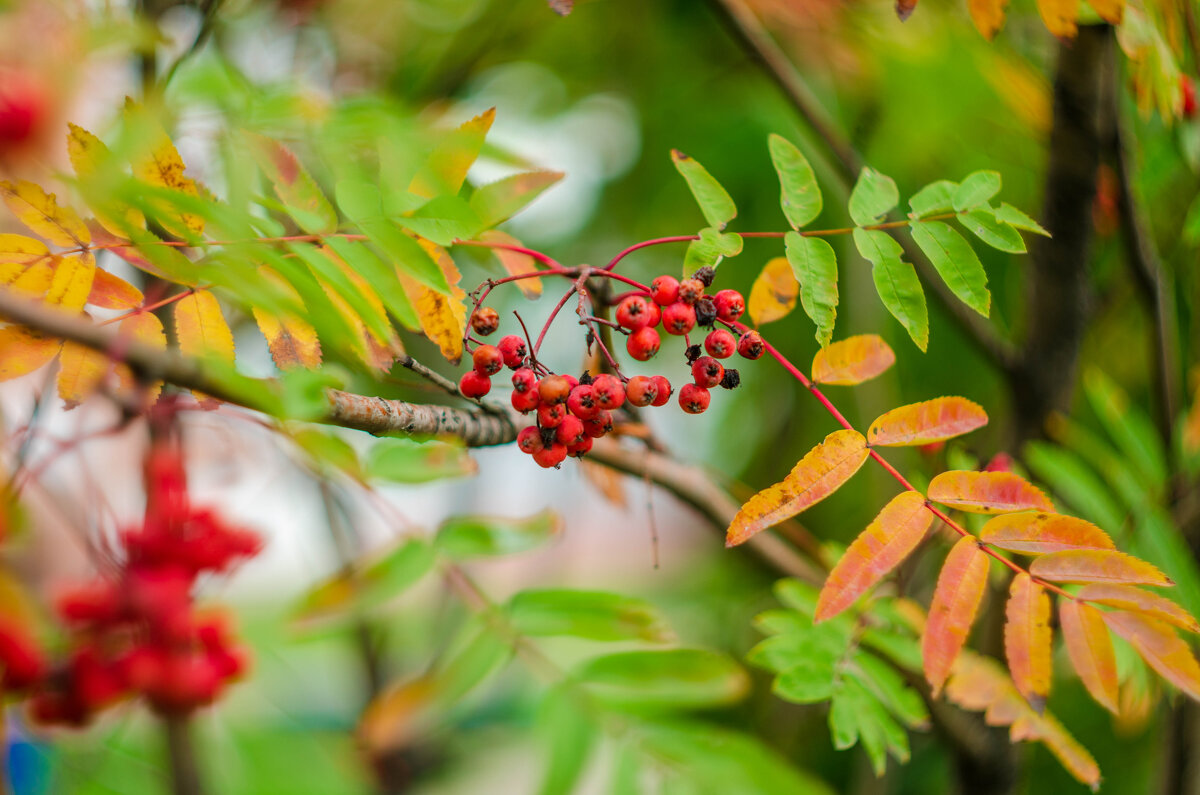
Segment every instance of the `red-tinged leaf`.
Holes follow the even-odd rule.
[[[500,248],[492,248],[492,252],[509,275],[516,276],[538,271],[537,264],[533,257],[519,252]],[[541,280],[537,276],[513,282],[527,299],[535,299],[541,296],[543,287]],[[479,239],[486,242],[522,246],[521,242],[507,233],[497,230],[488,230],[479,235]]]
[[[1005,23],[1005,10],[1008,4],[1008,0],[968,0],[968,8],[973,23],[977,29],[986,39],[991,40]]]
[[[553,11],[561,16],[566,16],[572,11],[574,4],[574,0],[547,0],[549,6]]]
[[[867,431],[868,442],[874,446],[917,446],[950,439],[984,426],[988,420],[986,413],[978,404],[961,397],[941,397],[931,400],[900,407],[887,412],[876,419]]]
[[[167,349],[167,340],[162,323],[157,316],[149,312],[138,312],[119,322],[117,334],[120,338],[161,351]],[[138,386],[138,382],[129,368],[123,364],[117,364],[116,371],[122,390],[129,393],[134,393]],[[145,403],[150,404],[156,400],[162,388],[161,381],[148,386]]]
[[[1049,31],[1057,37],[1062,38],[1073,38],[1077,32],[1078,0],[1037,0],[1038,9],[1044,23]]]
[[[59,397],[64,401],[66,410],[73,409],[85,400],[97,389],[112,366],[112,362],[108,356],[83,346],[71,343],[65,343],[62,350],[57,379],[57,389]]]
[[[139,307],[144,300],[144,295],[138,288],[123,279],[101,269],[97,268],[86,303],[95,306],[111,309],[127,310]]]
[[[830,573],[820,593],[815,611],[814,624],[833,617],[850,606],[858,597],[901,563],[922,540],[934,517],[925,504],[924,496],[917,491],[905,491],[893,498],[849,547]]]
[[[232,333],[216,298],[208,291],[195,292],[176,302],[174,313],[177,340],[182,354],[192,357],[213,357],[229,362],[234,361],[234,341]]]
[[[1035,576],[1052,582],[1148,585],[1163,587],[1173,586],[1174,582],[1151,564],[1119,551],[1086,549],[1082,550],[1065,550],[1047,554],[1036,559],[1030,566],[1030,572]]]
[[[988,557],[974,538],[964,537],[957,542],[947,557],[938,578],[922,638],[922,652],[925,675],[935,697],[941,690],[956,661],[969,633],[987,584]]]
[[[36,184],[28,181],[9,182],[0,180],[0,196],[18,220],[31,230],[54,245],[70,248],[83,248],[92,240],[89,230],[75,211],[69,207],[58,206],[55,194],[49,194]]]
[[[0,234],[0,286],[11,284],[37,264],[49,265],[51,258],[49,250],[43,242],[37,239],[17,234]]]
[[[896,0],[895,5],[895,11],[898,18],[901,22],[906,21],[916,8],[918,0]]]
[[[868,334],[855,336],[833,343],[818,351],[812,362],[812,380],[817,383],[836,385],[855,385],[876,377],[891,367],[895,361],[894,352],[879,335]]]
[[[44,366],[56,356],[62,345],[62,341],[39,332],[17,326],[10,325],[0,328],[0,382],[23,376]]]
[[[1166,623],[1135,613],[1117,611],[1102,613],[1103,619],[1114,632],[1132,645],[1141,657],[1163,678],[1195,700],[1200,700],[1200,666],[1192,653],[1190,646]]]
[[[980,539],[993,546],[1027,555],[1038,555],[1072,549],[1114,549],[1114,544],[1105,532],[1090,522],[1070,516],[1050,513],[1019,513],[998,516],[988,521],[980,532]]]
[[[1073,666],[1091,695],[1100,704],[1115,714],[1119,714],[1118,697],[1119,686],[1114,647],[1100,611],[1074,600],[1064,598],[1059,605],[1059,616],[1065,645]]]
[[[742,506],[727,531],[726,546],[731,547],[742,543],[763,530],[795,515],[817,503],[834,492],[862,466],[868,455],[865,438],[854,430],[841,430],[830,434],[798,462],[784,480],[756,494]]]
[[[1092,584],[1080,589],[1077,595],[1079,599],[1130,612],[1140,613],[1173,625],[1190,632],[1200,632],[1200,623],[1180,605],[1158,594],[1128,585],[1114,584]]]
[[[1053,512],[1055,508],[1044,493],[1016,474],[1005,472],[980,472],[955,470],[939,474],[931,481],[927,494],[929,499],[967,512],[991,514],[1033,510]]]
[[[1068,772],[1079,781],[1087,786],[1094,792],[1100,790],[1101,774],[1095,758],[1064,728],[1060,722],[1048,713],[1035,717],[1036,736],[1054,755]]]
[[[287,208],[301,211],[294,214],[295,220],[302,229],[312,235],[336,231],[338,224],[338,215],[317,183],[290,150],[278,141],[252,133],[244,133],[249,141],[256,160],[271,183],[277,196]]]
[[[747,303],[747,311],[753,324],[757,326],[783,318],[794,309],[799,293],[799,285],[786,258],[777,256],[768,262],[753,283]]]
[[[322,363],[322,351],[317,334],[313,326],[305,320],[292,314],[278,315],[270,314],[255,307],[252,312],[258,326],[267,341],[274,363],[282,370],[301,368],[314,369]],[[298,292],[272,269],[262,265],[259,272],[298,305],[304,305]]]
[[[1009,668],[1018,691],[1040,715],[1043,710],[1051,682],[1051,655],[1052,633],[1050,625],[1050,600],[1043,588],[1033,581],[1029,575],[1023,572],[1014,576],[1006,609],[1006,622],[1004,630],[1005,651]]]

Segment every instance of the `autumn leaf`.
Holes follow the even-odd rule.
[[[565,176],[562,172],[546,170],[519,173],[482,186],[476,189],[469,201],[470,208],[475,211],[484,226],[489,227],[499,224],[516,214],[548,188],[558,182]]]
[[[906,21],[916,8],[918,0],[896,0],[894,6],[895,12],[899,20],[902,22]]]
[[[988,558],[974,538],[964,537],[957,542],[948,555],[939,575],[922,638],[922,653],[925,675],[935,697],[943,687],[967,638],[987,585]]]
[[[1049,513],[1018,513],[998,516],[988,521],[980,532],[980,539],[999,548],[1028,555],[1038,555],[1070,549],[1113,549],[1114,545],[1110,537],[1102,530],[1090,522],[1071,516]]]
[[[94,256],[90,251],[78,255],[56,258],[55,264],[50,284],[44,299],[46,305],[74,312],[82,310],[88,299],[97,269]]]
[[[1073,38],[1077,32],[1078,0],[1037,0],[1039,13],[1048,30],[1058,38]]]
[[[1037,510],[1053,512],[1054,508],[1044,493],[1016,474],[1005,472],[979,472],[954,470],[939,474],[930,483],[927,494],[931,500],[972,513],[1003,513],[1027,510]]]
[[[111,152],[103,142],[95,135],[83,128],[68,122],[67,150],[72,167],[78,177],[85,179],[99,173],[106,164],[111,162]],[[122,207],[123,218],[119,220],[111,216],[106,208],[91,207],[97,222],[106,230],[112,234],[122,236],[127,234],[129,228],[145,228],[145,219],[140,210],[132,207]]]
[[[788,260],[783,257],[777,257],[770,260],[753,283],[748,301],[748,310],[752,323],[757,326],[783,318],[794,309],[799,292],[799,286]]]
[[[447,251],[428,240],[422,238],[417,241],[430,257],[437,263],[450,287],[449,296],[419,284],[401,272],[397,272],[406,292],[415,307],[423,333],[438,346],[443,356],[449,361],[456,364],[461,360],[463,352],[463,338],[466,320],[465,292],[458,286],[462,276]]]
[[[1103,20],[1113,25],[1118,25],[1122,23],[1126,3],[1125,0],[1089,0],[1089,4]]]
[[[17,234],[0,234],[0,286],[10,285],[36,264],[49,264],[52,256],[44,243],[37,239]]]
[[[133,176],[149,185],[174,190],[189,196],[198,197],[202,194],[196,181],[185,175],[186,166],[166,131],[143,110],[127,99],[127,113],[138,115],[145,124],[152,143],[149,151],[134,158],[132,164]],[[197,236],[204,232],[205,222],[202,217],[188,213],[179,213],[167,208],[167,213],[178,218],[183,225],[167,224],[169,230],[185,236],[187,232]]]
[[[295,316],[277,316],[263,311],[255,307],[252,312],[256,322],[268,345],[273,361],[282,370],[300,368],[315,369],[321,364],[322,354],[320,343],[315,330],[309,323]]]
[[[1005,652],[1009,668],[1018,691],[1039,714],[1043,711],[1051,682],[1051,655],[1052,633],[1050,625],[1050,600],[1044,589],[1032,580],[1028,573],[1022,572],[1014,576],[1006,609],[1006,621],[1004,631]]]
[[[1080,600],[1096,603],[1130,612],[1140,613],[1152,618],[1163,621],[1190,632],[1200,632],[1200,623],[1178,604],[1158,594],[1128,585],[1120,584],[1092,584],[1084,587],[1076,594]]]
[[[176,302],[174,312],[176,335],[180,351],[184,356],[201,358],[211,357],[232,363],[235,355],[233,335],[224,317],[217,299],[209,291],[197,291]],[[202,393],[193,390],[193,394],[206,407],[215,405],[216,401]]]
[[[1167,623],[1135,613],[1116,611],[1102,614],[1105,623],[1118,635],[1131,644],[1141,657],[1166,680],[1195,700],[1200,700],[1200,667],[1192,653],[1190,646],[1180,638]]]
[[[495,116],[495,108],[491,108],[483,113],[469,120],[456,129],[448,132],[443,135],[423,166],[414,177],[408,189],[411,193],[428,198],[439,195],[456,195],[461,187],[471,166],[478,156]]]
[[[1130,555],[1118,551],[1106,549],[1084,549],[1053,552],[1037,558],[1030,566],[1030,572],[1035,576],[1054,582],[1083,583],[1114,583],[1151,585],[1160,587],[1173,586],[1173,582],[1153,565]]]
[[[491,252],[510,276],[517,276],[538,271],[536,260],[529,255],[503,248],[492,248]],[[538,298],[542,293],[543,286],[540,278],[532,277],[513,282],[525,297],[532,300]],[[507,233],[497,230],[487,230],[479,235],[479,241],[509,245],[522,246],[521,242]]]
[[[899,565],[922,540],[934,517],[926,508],[924,496],[917,491],[905,491],[893,498],[859,536],[854,540],[830,573],[820,593],[814,615],[814,624],[829,619],[845,610],[863,593]]]
[[[799,461],[784,480],[756,494],[742,506],[727,531],[726,547],[739,545],[763,530],[803,511],[832,494],[860,468],[868,456],[865,437],[853,430],[841,430],[830,434]]]
[[[128,310],[140,307],[144,300],[144,295],[138,288],[121,278],[102,269],[97,269],[86,300],[87,304],[109,309]]]
[[[58,206],[55,194],[49,194],[36,184],[28,181],[20,181],[15,184],[7,181],[0,181],[0,196],[19,221],[50,243],[67,248],[84,248],[91,240],[90,232],[77,213],[71,208]]]
[[[74,409],[96,390],[112,366],[112,360],[106,355],[83,346],[68,342],[63,346],[57,379],[57,389],[59,397],[64,401],[66,410]]]
[[[986,425],[988,418],[982,407],[962,397],[939,397],[931,400],[896,408],[878,417],[869,428],[867,438],[871,446],[915,446],[950,439]]]
[[[812,380],[817,383],[836,385],[855,385],[876,377],[890,368],[895,361],[894,352],[880,336],[872,334],[854,336],[832,343],[815,354],[812,364]]]
[[[988,40],[992,40],[1005,22],[1005,10],[1008,4],[1008,0],[968,0],[968,8],[973,23],[979,32]]]
[[[1119,714],[1118,697],[1118,677],[1114,648],[1106,625],[1100,611],[1076,600],[1062,599],[1059,606],[1059,615],[1065,646],[1073,666],[1091,695],[1100,704],[1115,714]]]
[[[0,382],[23,376],[42,367],[51,361],[61,349],[62,341],[40,332],[31,330],[20,326],[8,325],[0,329]]]
[[[337,213],[315,180],[288,148],[276,140],[249,132],[244,132],[257,162],[272,185],[276,195],[303,230],[311,234],[320,234],[336,231],[338,226]]]
[[[126,340],[161,351],[167,349],[167,340],[163,326],[158,317],[150,312],[138,312],[120,321],[117,328],[118,338]],[[127,365],[117,364],[116,371],[122,390],[131,394],[135,393],[139,384],[132,371]],[[156,400],[162,388],[161,381],[148,386],[145,402],[149,404]]]

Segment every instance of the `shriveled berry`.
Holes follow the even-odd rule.
[[[697,344],[689,345],[685,350],[685,359],[690,366],[697,358],[703,355],[701,346]]]
[[[591,450],[595,439],[585,434],[581,441],[574,445],[568,446],[567,450],[569,455],[575,457],[582,457]]]
[[[691,306],[682,302],[677,302],[664,307],[662,314],[663,328],[667,333],[678,336],[686,334],[694,328],[696,321],[695,312]]]
[[[602,409],[597,402],[594,388],[591,384],[580,384],[571,390],[567,403],[568,410],[574,415],[583,420],[595,417]]]
[[[654,303],[662,307],[675,303],[678,299],[679,289],[679,281],[670,275],[660,275],[650,282],[652,290],[651,296]]]
[[[542,404],[557,404],[566,402],[572,387],[571,383],[566,377],[559,375],[551,375],[542,379],[537,387]]]
[[[625,387],[617,377],[607,374],[602,374],[595,378],[592,385],[595,392],[597,404],[603,409],[610,410],[618,408],[626,400]]]
[[[705,287],[701,281],[693,277],[680,282],[679,287],[679,301],[689,305],[693,304],[703,296]]]
[[[485,306],[476,309],[471,318],[471,325],[473,330],[481,336],[487,336],[493,333],[498,329],[499,323],[499,316],[495,309]]]
[[[724,322],[729,323],[736,321],[745,311],[745,300],[740,292],[730,289],[718,291],[714,297],[718,319]]]
[[[712,298],[706,296],[699,299],[694,306],[696,316],[697,324],[703,327],[711,327],[715,321],[717,316],[715,304]]]
[[[472,355],[473,367],[480,375],[491,376],[499,372],[504,367],[504,358],[499,348],[489,345],[483,345],[478,347]]]
[[[734,389],[740,385],[740,374],[738,370],[731,368],[726,368],[719,385],[723,388],[728,389]]]
[[[697,414],[704,412],[708,408],[710,401],[710,393],[706,388],[693,384],[685,384],[679,392],[679,404],[686,413]]]
[[[754,360],[761,358],[765,351],[765,345],[759,333],[750,329],[740,337],[738,344],[738,350],[739,354],[746,358]]]
[[[729,358],[737,349],[737,340],[732,333],[724,329],[716,329],[708,334],[704,342],[704,347],[708,354],[719,359]]]
[[[607,411],[601,411],[597,416],[584,422],[585,431],[590,438],[599,438],[613,431],[614,426],[611,412]]]
[[[691,277],[701,282],[704,286],[706,288],[710,286],[715,278],[715,269],[710,266],[703,266],[696,271]]]
[[[655,385],[657,392],[656,398],[652,401],[651,406],[658,407],[665,405],[669,400],[673,393],[673,389],[669,381],[665,376],[660,375],[656,375],[651,378]]]
[[[626,386],[626,397],[633,406],[643,407],[651,405],[658,396],[658,389],[653,377],[639,375],[631,378]]]
[[[475,370],[469,370],[460,378],[459,385],[459,391],[464,397],[471,398],[480,398],[486,395],[490,391],[491,385],[491,379],[487,376],[481,374]]]
[[[522,413],[526,413],[535,409],[539,406],[540,402],[538,391],[536,388],[531,388],[524,392],[516,391],[511,393],[510,401],[514,409]]]
[[[657,331],[650,327],[643,327],[627,337],[626,346],[628,354],[637,361],[647,361],[657,354],[661,345],[661,339]]]
[[[567,455],[567,450],[566,446],[560,443],[556,443],[548,447],[544,448],[533,455],[534,461],[540,466],[544,468],[551,468],[555,467],[564,461]]]
[[[541,403],[537,409],[537,417],[539,425],[543,428],[557,428],[568,414],[565,405],[560,403],[552,404]]]
[[[615,316],[616,322],[623,327],[635,331],[648,325],[650,320],[649,309],[651,302],[644,297],[639,295],[625,297],[618,305]]]
[[[556,432],[556,437],[557,441],[569,447],[578,443],[583,439],[587,438],[584,426],[583,420],[573,415],[567,415],[557,427]]]
[[[513,374],[511,380],[513,386],[516,391],[523,393],[531,390],[536,393],[538,384],[536,375],[532,369],[528,367],[523,367],[516,370]]]
[[[498,343],[498,347],[502,355],[504,364],[511,369],[516,370],[521,367],[527,354],[527,347],[525,341],[517,335],[505,335]]]
[[[534,426],[530,426],[523,429],[518,433],[517,440],[517,444],[520,450],[531,455],[544,448],[544,444],[541,435],[540,429]]]
[[[592,383],[594,379],[590,372],[585,370],[581,375],[578,380],[579,384],[588,385]]]
[[[714,387],[720,383],[724,375],[724,367],[715,359],[707,355],[696,360],[692,366],[693,379],[696,385],[707,388]]]

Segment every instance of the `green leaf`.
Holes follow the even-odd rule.
[[[514,653],[512,647],[500,638],[488,626],[479,626],[480,622],[472,622],[472,627],[479,627],[468,642],[447,659],[442,660],[434,674],[438,689],[439,700],[446,705],[455,704],[509,661]]]
[[[723,233],[714,228],[709,227],[699,230],[699,239],[691,242],[686,251],[684,261],[684,276],[690,276],[702,267],[716,267],[724,257],[732,257],[741,253],[743,246],[743,238],[735,233]]]
[[[1025,253],[1027,249],[1025,242],[1018,231],[1008,223],[998,220],[987,207],[959,214],[958,221],[983,242],[996,249],[1010,253]]]
[[[828,655],[819,653],[799,659],[795,664],[778,675],[772,686],[772,691],[780,698],[789,702],[802,704],[817,703],[831,699],[835,689],[835,667],[839,658],[832,658]]]
[[[927,349],[929,332],[927,308],[923,291],[913,266],[901,259],[902,249],[896,241],[883,231],[855,228],[853,235],[856,246],[862,256],[873,263],[872,275],[878,293],[886,308],[905,328],[916,345],[923,351]]]
[[[793,229],[799,230],[818,217],[822,209],[822,195],[811,165],[798,148],[785,138],[772,133],[768,139],[770,155],[781,184],[781,208]]]
[[[291,151],[277,141],[251,133],[243,133],[251,144],[250,149],[280,199],[303,230],[311,234],[321,234],[336,231],[338,224],[338,215],[316,182]]]
[[[663,618],[653,605],[640,599],[606,592],[562,589],[521,591],[512,597],[507,607],[509,619],[519,634],[530,636],[554,636],[565,635],[602,641],[637,640],[652,642],[666,642],[672,636]]]
[[[910,198],[909,203],[913,215],[920,218],[935,214],[949,213],[954,211],[953,200],[959,184],[948,180],[939,180],[927,185]]]
[[[1143,482],[1158,492],[1165,488],[1168,475],[1166,452],[1149,417],[1135,405],[1131,405],[1129,398],[1106,374],[1095,368],[1089,368],[1084,374],[1084,393],[1107,433],[1119,449],[1123,457]]]
[[[819,590],[808,583],[794,578],[785,578],[776,582],[773,588],[774,595],[782,604],[799,612],[811,624],[819,594]]]
[[[291,438],[309,457],[313,465],[320,471],[339,470],[361,481],[364,475],[357,453],[348,442],[328,431],[307,426],[303,426],[290,431]]]
[[[325,240],[329,247],[354,270],[368,281],[378,297],[393,317],[406,328],[414,330],[419,329],[419,320],[415,308],[397,277],[395,268],[384,262],[363,242],[337,237],[332,237]]]
[[[324,282],[341,298],[345,301],[371,332],[381,339],[391,339],[392,330],[385,316],[374,307],[359,288],[342,269],[325,251],[306,243],[293,242],[287,245],[289,250],[307,264],[314,275]]]
[[[783,673],[811,659],[825,660],[831,665],[848,653],[852,637],[851,622],[834,620],[794,633],[775,635],[760,642],[747,653],[746,659],[751,665],[778,673]]]
[[[457,196],[442,196],[431,199],[410,213],[393,219],[399,225],[422,237],[442,246],[449,246],[457,239],[470,239],[483,230],[484,225],[476,213],[465,200]]]
[[[886,754],[889,749],[901,761],[906,761],[908,757],[907,737],[902,729],[864,687],[852,678],[842,678],[838,691],[834,693],[829,714],[829,724],[835,747],[840,750],[845,750],[861,740],[877,776],[881,776],[886,770]]]
[[[987,286],[987,275],[978,257],[967,241],[951,227],[939,221],[913,222],[910,227],[914,240],[930,260],[942,278],[960,300],[985,317],[989,316],[991,296]]]
[[[900,634],[894,631],[869,627],[863,631],[861,638],[862,644],[881,653],[893,662],[909,672],[920,673],[923,669],[923,660],[920,642],[914,637]]]
[[[800,286],[800,299],[805,312],[817,326],[815,337],[823,348],[831,342],[838,303],[838,277],[836,255],[832,247],[821,238],[803,236],[793,231],[784,236],[787,259]]]
[[[730,196],[699,162],[677,150],[672,150],[671,157],[676,168],[686,181],[709,225],[721,231],[737,214],[736,206]]]
[[[622,652],[591,659],[576,669],[572,675],[595,699],[614,707],[661,710],[677,710],[710,707],[738,702],[749,689],[749,678],[744,670],[731,659],[715,652],[697,649],[671,649]]]
[[[966,177],[960,184],[954,195],[953,204],[954,210],[961,211],[972,210],[985,204],[1001,189],[1001,177],[999,173],[994,171],[976,171]]]
[[[453,195],[458,193],[472,164],[478,158],[495,115],[494,107],[454,129],[439,132],[437,142],[425,162],[413,177],[409,190],[424,196]]]
[[[597,739],[598,729],[586,703],[567,686],[559,686],[549,691],[543,700],[537,717],[538,727],[548,747],[549,760],[539,791],[543,795],[568,795],[573,792]]]
[[[854,664],[862,675],[861,683],[898,719],[905,725],[913,729],[927,728],[929,722],[929,714],[924,702],[917,691],[907,685],[902,676],[886,663],[873,655],[864,651],[860,651],[854,655]]]
[[[565,174],[555,171],[541,170],[517,174],[479,187],[470,197],[470,206],[475,212],[485,228],[491,228],[515,215],[548,188],[563,178]]]
[[[849,213],[855,224],[860,227],[879,223],[886,214],[896,207],[899,201],[899,194],[895,182],[890,178],[870,168],[864,166],[849,198]]]
[[[365,180],[348,179],[337,182],[336,190],[337,201],[342,210],[395,265],[420,283],[438,292],[448,295],[450,291],[445,276],[440,268],[416,241],[384,216],[379,191],[375,185]]]
[[[1002,202],[999,207],[991,211],[997,221],[1005,222],[1016,228],[1044,236],[1049,237],[1050,233],[1032,218],[1020,210],[1007,203]]]
[[[763,612],[755,616],[752,623],[759,632],[768,635],[788,634],[805,631],[812,626],[811,617],[806,617],[793,610],[781,609],[771,609]]]
[[[368,452],[364,469],[368,479],[400,483],[422,483],[441,479],[474,475],[478,467],[460,440],[442,440],[420,441],[409,438],[383,438],[374,442]]]
[[[562,528],[561,518],[553,511],[547,510],[524,519],[493,518],[476,516],[453,517],[443,522],[436,535],[436,544],[441,551],[453,558],[458,559],[519,553],[539,546],[559,534]]]

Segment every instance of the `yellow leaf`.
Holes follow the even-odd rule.
[[[93,393],[100,384],[111,367],[111,360],[105,355],[83,346],[68,342],[64,344],[60,361],[57,382],[58,395],[65,403],[65,408],[69,410],[77,406]]]
[[[1076,20],[1078,16],[1078,0],[1037,0],[1038,9],[1044,23],[1051,33],[1060,38],[1073,38],[1077,32]]]
[[[335,309],[357,333],[356,352],[368,367],[385,372],[390,369],[396,358],[404,353],[403,345],[393,331],[387,340],[380,337],[355,311],[348,301],[332,287],[314,273],[316,279]],[[343,272],[370,307],[374,315],[381,318],[386,317],[386,310],[378,294],[363,277],[330,248],[321,245],[317,250]]]
[[[256,307],[252,311],[257,324],[267,341],[273,359],[278,367],[285,370],[299,367],[314,369],[320,365],[322,358],[320,343],[315,330],[307,321],[293,315],[275,316]],[[294,288],[271,269],[264,266],[260,270],[264,277],[272,281],[298,305],[304,304]]]
[[[110,309],[128,310],[140,307],[144,300],[144,295],[138,288],[121,278],[102,269],[97,269],[90,290],[86,303],[91,305]]]
[[[150,312],[138,312],[121,321],[118,325],[118,337],[159,350],[165,350],[167,346],[167,339],[161,322],[157,316]],[[116,370],[122,390],[133,395],[140,385],[127,365],[118,364]],[[150,386],[145,401],[147,405],[153,403],[157,398],[163,385],[159,382]]]
[[[49,363],[57,354],[62,344],[61,340],[46,335],[42,333],[18,326],[9,325],[0,329],[0,381],[5,381],[31,373]]]
[[[67,149],[69,158],[76,175],[82,179],[95,175],[106,162],[111,162],[111,152],[100,139],[87,130],[72,123],[68,123]],[[114,220],[106,211],[92,207],[96,220],[109,232],[122,236],[127,234],[129,228],[145,228],[145,220],[143,214],[134,207],[124,208],[124,218],[120,221]]]
[[[538,271],[536,260],[531,257],[522,253],[500,248],[492,248],[492,253],[500,262],[508,274],[514,276]],[[543,287],[540,278],[534,277],[513,282],[526,298],[533,299],[540,297]],[[487,242],[521,246],[521,242],[507,233],[497,230],[487,230],[479,235],[480,240]]]
[[[48,264],[52,257],[43,241],[17,234],[0,234],[0,285],[10,285],[36,264]]]
[[[986,39],[991,40],[1003,25],[1005,18],[1005,10],[1009,0],[968,0],[968,7],[972,21],[977,29]]]
[[[930,483],[927,493],[929,499],[969,512],[990,514],[1032,510],[1053,512],[1054,508],[1044,493],[1014,473],[1004,472],[981,472],[953,470],[938,474]]]
[[[815,354],[812,364],[812,380],[817,383],[836,385],[854,385],[876,377],[887,370],[895,361],[895,354],[882,338],[875,334],[855,336],[833,343],[821,349]]]
[[[867,435],[870,444],[874,446],[917,446],[950,439],[983,426],[989,419],[981,406],[964,398],[951,396],[938,398],[897,408],[887,412],[876,419],[869,428]]]
[[[753,323],[758,326],[784,317],[794,309],[799,292],[799,285],[786,258],[776,257],[768,262],[753,284],[748,301],[748,312]]]
[[[1134,613],[1115,611],[1102,614],[1104,620],[1112,630],[1132,645],[1141,657],[1161,676],[1195,700],[1200,700],[1200,667],[1188,644],[1180,638],[1170,626],[1163,622]]]
[[[72,311],[82,310],[90,293],[96,271],[94,255],[89,251],[78,255],[57,258],[50,284],[44,300],[49,305]]]
[[[438,346],[443,356],[455,365],[461,360],[463,351],[462,345],[466,318],[465,293],[458,285],[462,278],[453,260],[444,249],[423,238],[418,238],[420,245],[439,265],[450,287],[451,295],[447,296],[421,285],[397,269],[399,279],[416,310],[423,333]]]
[[[59,207],[55,195],[46,193],[38,184],[26,181],[16,182],[0,181],[0,195],[16,217],[31,230],[55,245],[72,248],[84,248],[92,239],[87,227],[75,211],[68,207]]]
[[[229,362],[234,360],[234,338],[216,298],[209,291],[198,291],[176,302],[174,313],[177,340],[182,354],[192,357],[213,357]]]
[[[1126,3],[1125,0],[1089,0],[1089,3],[1101,18],[1113,25],[1118,25],[1122,22]]]
[[[1073,666],[1091,695],[1100,704],[1115,714],[1119,714],[1118,699],[1118,676],[1114,648],[1106,625],[1099,611],[1075,600],[1063,599],[1059,606],[1059,615],[1065,646]]]
[[[425,197],[457,194],[465,179],[468,171],[478,156],[495,116],[495,108],[491,108],[478,116],[467,121],[457,129],[444,134],[429,156],[425,164],[414,177],[408,189],[412,193]]]
[[[28,296],[41,298],[48,292],[55,269],[48,263],[39,262],[32,265],[17,277],[9,286],[12,291],[24,294]],[[52,261],[58,259],[54,257]]]
[[[165,130],[140,109],[127,102],[127,111],[140,115],[152,140],[150,151],[134,159],[132,166],[134,176],[147,184],[175,190],[190,196],[200,196],[199,185],[185,174],[186,167],[178,151]],[[182,213],[177,216],[185,229],[172,229],[173,224],[167,226],[172,231],[181,233],[185,231],[197,235],[203,234],[205,224],[204,219],[194,214]],[[172,208],[168,213],[176,216]]]
[[[1051,683],[1051,655],[1052,633],[1050,625],[1050,600],[1043,588],[1035,583],[1028,574],[1021,572],[1013,580],[1007,605],[1004,633],[1006,657],[1017,689],[1038,713],[1042,713]]]

